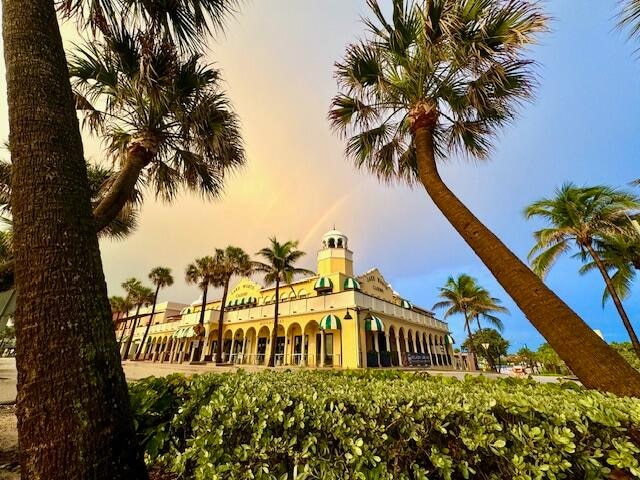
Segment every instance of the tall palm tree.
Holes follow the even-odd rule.
[[[549,226],[533,233],[536,242],[529,255],[532,262],[532,267],[537,274],[543,277],[560,255],[576,247],[583,259],[590,257],[603,277],[608,292],[614,303],[636,353],[640,358],[640,343],[626,312],[604,261],[595,249],[594,242],[605,235],[623,233],[628,226],[627,214],[640,208],[640,199],[633,194],[605,186],[579,187],[567,182],[556,191],[554,196],[536,201],[525,209],[525,217],[530,218],[539,217],[545,220]]]
[[[90,476],[96,480],[134,480],[147,478],[144,460],[136,439],[129,397],[113,331],[107,292],[92,212],[81,137],[74,105],[63,44],[55,8],[60,5],[73,14],[96,5],[112,5],[111,11],[121,11],[122,1],[65,0],[60,2],[35,0],[4,0],[2,5],[3,43],[6,71],[11,153],[15,168],[12,181],[12,204],[14,223],[14,269],[17,289],[16,334],[17,369],[20,382],[17,406],[21,471],[24,478],[44,478],[58,480]],[[231,4],[225,0],[179,1],[190,14],[156,16],[160,35],[174,35],[178,32],[193,45],[201,44],[204,23],[214,12],[212,5]],[[125,4],[146,8],[163,5],[175,11],[177,2],[142,2],[137,0]],[[70,338],[75,339],[72,351],[58,347]],[[144,23],[146,16],[127,15],[123,19]],[[61,394],[43,397],[48,388]],[[68,408],[68,398],[76,399],[73,410]],[[57,412],[58,421],[50,422],[51,411]],[[187,35],[189,25],[200,35]],[[64,318],[65,322],[51,322],[51,318]]]
[[[468,335],[468,343],[470,351],[475,357],[475,352],[470,323],[473,318],[483,315],[483,311],[487,310],[487,315],[491,316],[489,312],[488,301],[491,298],[486,290],[479,286],[474,278],[466,274],[461,274],[456,278],[450,276],[447,280],[444,286],[440,288],[440,292],[438,296],[444,300],[434,304],[433,309],[441,309],[446,308],[444,315],[445,319],[456,314],[461,314],[464,319],[464,327]]]
[[[296,274],[313,274],[314,272],[306,269],[294,267],[294,264],[306,253],[297,249],[298,241],[289,241],[282,243],[278,242],[275,236],[269,239],[270,245],[260,250],[255,254],[263,258],[264,262],[254,262],[254,267],[255,271],[264,273],[264,281],[266,285],[275,284],[275,299],[274,324],[271,341],[271,349],[268,366],[275,367],[275,361],[279,315],[279,301],[280,287],[281,283],[290,284]]]
[[[120,336],[118,340],[118,348],[120,348],[125,334],[128,322],[126,318],[129,312],[134,306],[129,295],[123,297],[117,297],[122,299],[120,304],[119,309],[122,313],[122,318],[124,318],[124,322]]]
[[[214,279],[213,286],[223,288],[223,294],[219,313],[218,324],[218,331],[216,356],[215,363],[222,363],[223,320],[230,281],[233,276],[247,276],[251,274],[253,270],[253,264],[248,254],[238,247],[231,246],[227,246],[226,249],[216,249],[215,257],[217,265],[217,274]]]
[[[153,31],[139,32],[117,29],[109,39],[84,43],[68,60],[77,107],[84,114],[85,124],[105,141],[108,153],[120,169],[94,210],[97,228],[102,229],[131,199],[137,183],[148,187],[158,197],[170,202],[181,189],[191,190],[208,198],[217,198],[221,193],[225,177],[246,163],[238,120],[221,86],[220,72],[211,66],[202,63],[200,54],[181,55],[175,46],[157,37]]]
[[[603,341],[467,208],[444,183],[438,172],[438,161],[457,153],[481,159],[488,157],[493,138],[514,116],[518,105],[532,97],[534,84],[533,61],[525,56],[528,48],[547,27],[547,18],[536,1],[442,0],[392,0],[393,14],[388,21],[376,0],[367,0],[373,18],[365,20],[368,36],[348,47],[344,60],[335,65],[340,92],[333,100],[329,116],[332,126],[348,139],[346,153],[358,167],[367,169],[386,182],[398,181],[412,185],[421,185],[440,210],[479,257],[536,328],[568,363],[584,385],[621,394],[640,394],[640,373],[628,368],[626,362]],[[621,368],[629,375],[622,381]]]
[[[504,331],[504,325],[502,321],[495,313],[503,313],[508,314],[509,310],[505,307],[501,305],[501,300],[495,297],[491,297],[490,293],[486,289],[482,288],[483,292],[479,297],[473,308],[470,312],[472,318],[475,318],[479,332],[482,328],[480,320],[482,319],[488,322],[500,332]]]
[[[158,296],[160,289],[173,285],[174,280],[171,274],[171,268],[161,267],[162,266],[153,268],[149,274],[149,278],[154,286],[156,287],[153,299],[153,305],[149,321],[147,325],[140,345],[135,356],[135,360],[138,360],[141,353],[143,351],[150,327],[152,323],[156,308]]]
[[[187,266],[185,276],[187,284],[196,284],[202,291],[202,297],[199,321],[200,328],[199,331],[203,331],[205,311],[207,302],[208,287],[215,283],[218,273],[218,263],[214,257],[210,256],[207,256],[197,259],[192,263]],[[201,346],[199,344],[198,349],[195,353],[195,358],[199,358],[199,355]]]
[[[122,283],[122,287],[127,293],[128,298],[136,309],[132,322],[128,339],[122,358],[124,360],[128,359],[130,349],[133,337],[139,321],[140,309],[144,306],[151,304],[154,300],[154,292],[152,289],[145,286],[137,278],[131,278]]]
[[[124,305],[125,301],[124,297],[118,296],[110,296],[109,301],[111,307],[112,315],[116,315],[115,322],[116,327],[119,326],[121,319],[125,316],[126,312],[124,309]]]

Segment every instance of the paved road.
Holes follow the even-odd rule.
[[[174,364],[165,364],[141,362],[129,362],[123,362],[123,366],[127,380],[136,380],[150,376],[164,376],[173,373],[179,373],[190,374],[208,372],[236,371],[237,367],[217,367],[211,364],[204,365]],[[0,358],[0,403],[15,400],[17,376],[14,358]],[[470,372],[448,371],[440,371],[428,370],[432,374],[450,376],[461,379]],[[549,383],[558,381],[557,377],[535,376],[533,378],[541,383]],[[244,366],[243,369],[247,371],[262,371],[265,367]],[[507,377],[509,375],[492,374],[484,374],[492,378]],[[479,375],[475,371],[472,375]]]

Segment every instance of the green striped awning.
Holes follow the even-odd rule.
[[[324,330],[341,330],[341,322],[339,318],[335,315],[330,314],[322,318],[319,325],[319,329]]]
[[[257,299],[254,297],[245,297],[247,298],[243,298],[243,304],[246,305],[254,305],[257,303]]]
[[[413,307],[411,303],[409,301],[402,299],[401,301],[401,305],[403,308],[410,309]]]
[[[359,282],[354,278],[348,277],[350,278],[345,279],[344,284],[343,286],[345,290],[360,290],[361,288]]]
[[[446,336],[445,334],[445,345],[453,345],[455,342],[452,336],[447,334]]]
[[[333,285],[331,279],[327,277],[320,277],[316,282],[313,288],[317,291],[330,291],[333,289]]]
[[[184,327],[177,330],[173,333],[172,338],[178,339],[187,338],[191,338],[196,336],[195,330],[193,326],[189,326],[191,327]]]
[[[368,331],[379,331],[384,332],[384,327],[383,323],[380,318],[377,317],[373,315],[371,315],[365,319],[365,330]]]

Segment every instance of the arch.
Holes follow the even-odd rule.
[[[335,248],[336,246],[335,238],[331,237],[328,241],[328,247],[331,248]]]
[[[284,364],[297,365],[302,364],[302,353],[303,331],[302,326],[296,322],[292,322],[288,327],[286,331],[286,342]]]
[[[408,352],[410,353],[414,353],[416,352],[415,347],[415,336],[412,329],[408,329],[407,334]]]
[[[267,357],[269,353],[269,346],[271,339],[271,329],[268,325],[263,325],[257,332],[256,340],[253,351],[255,364],[259,365],[263,365],[266,363]]]
[[[416,353],[423,353],[423,348],[421,342],[422,344],[420,337],[420,332],[416,330],[415,335],[415,339]]]
[[[298,298],[301,299],[306,298],[308,295],[308,293],[306,289],[300,289],[298,293]]]
[[[280,292],[279,297],[279,301],[282,302],[289,299],[289,293],[287,292]]]
[[[344,248],[343,245],[343,240],[342,238],[338,238],[336,243],[336,247],[339,248]]]

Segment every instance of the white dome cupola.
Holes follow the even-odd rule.
[[[334,228],[325,234],[322,238],[322,249],[331,248],[337,248],[348,249],[348,238],[343,233],[339,231]]]

